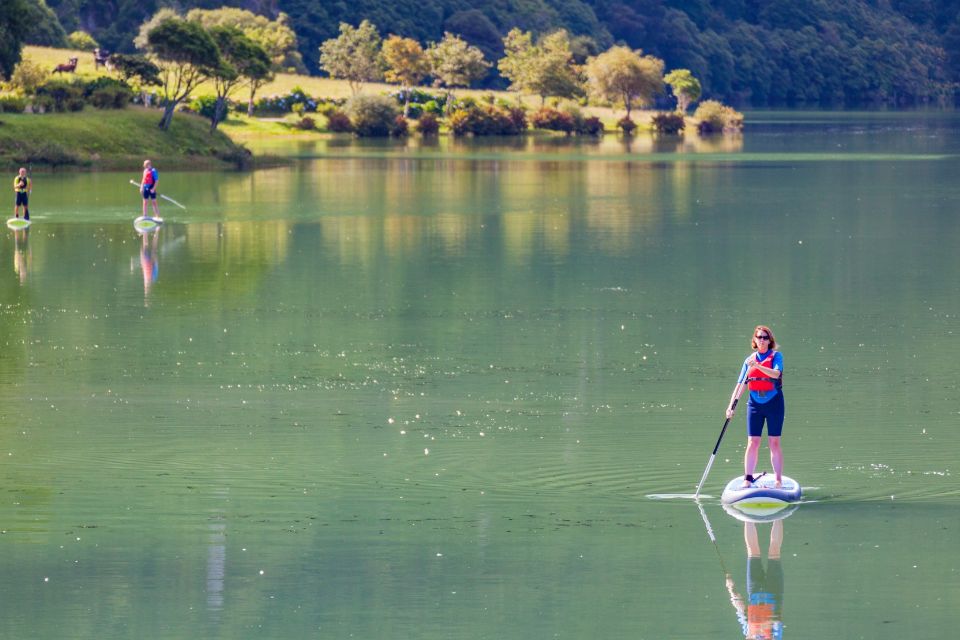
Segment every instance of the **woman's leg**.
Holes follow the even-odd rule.
[[[752,476],[757,463],[760,446],[761,436],[748,436],[747,448],[745,453],[744,462],[744,476]],[[745,480],[745,486],[749,486],[749,483]]]
[[[783,457],[780,442],[780,437],[768,436],[768,445],[770,449],[771,461],[776,477],[776,486],[780,487],[782,483]]]

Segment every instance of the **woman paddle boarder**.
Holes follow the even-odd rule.
[[[744,461],[744,487],[750,487],[754,481],[753,473],[757,462],[763,428],[766,423],[772,465],[776,476],[776,488],[782,487],[783,458],[780,441],[785,412],[782,385],[783,360],[781,355],[776,349],[777,344],[773,334],[768,326],[758,325],[753,332],[750,345],[754,351],[744,361],[736,387],[726,411],[726,418],[731,419],[737,402],[745,384],[750,393],[747,415],[748,441]]]

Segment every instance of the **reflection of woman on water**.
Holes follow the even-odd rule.
[[[782,614],[784,597],[784,580],[780,557],[783,538],[783,519],[774,521],[771,527],[769,548],[765,567],[761,555],[756,524],[752,522],[744,522],[744,534],[747,550],[747,574],[746,578],[747,594],[745,599],[738,593],[731,576],[727,575],[726,584],[731,601],[737,611],[744,635],[747,640],[779,640],[783,634]]]
[[[14,231],[14,270],[18,277],[21,284],[25,282],[30,269],[32,258],[29,247],[28,240],[29,229],[23,229]]]
[[[142,242],[140,254],[140,261],[143,278],[145,296],[149,294],[152,284],[157,280],[158,276],[159,266],[157,258],[157,246],[159,231],[142,234]]]

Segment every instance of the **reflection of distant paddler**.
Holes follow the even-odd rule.
[[[784,596],[784,579],[781,561],[781,549],[783,538],[783,519],[772,522],[766,567],[763,563],[756,524],[748,521],[744,523],[744,536],[747,549],[747,599],[743,598],[737,591],[731,576],[726,575],[726,585],[732,602],[737,611],[744,635],[747,640],[779,640],[783,633],[782,615]]]
[[[25,283],[32,261],[32,256],[28,242],[29,232],[29,228],[15,230],[13,234],[15,243],[13,256],[14,262],[14,271],[18,275],[20,283]]]
[[[158,279],[159,265],[157,258],[157,245],[160,232],[159,230],[154,232],[141,234],[142,241],[140,253],[140,262],[142,271],[145,295],[149,294],[152,284]]]

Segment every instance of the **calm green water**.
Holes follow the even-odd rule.
[[[806,486],[806,503],[783,522],[781,620],[785,638],[952,638],[960,594],[957,363],[960,266],[960,116],[756,114],[742,139],[700,143],[441,142],[434,144],[312,143],[259,146],[302,157],[294,166],[248,173],[161,173],[161,190],[189,206],[185,212],[162,203],[169,225],[143,239],[131,227],[140,205],[128,174],[35,174],[32,229],[0,239],[0,478],[1,636],[13,638],[739,638],[744,633],[730,594],[747,598],[745,525],[722,510],[717,495],[740,470],[745,438],[742,411],[728,431],[705,490],[704,510],[717,544],[692,500],[651,500],[651,494],[692,493],[722,425],[723,411],[756,323],[772,325],[786,357],[785,471]],[[756,534],[765,557],[773,525],[759,524]]]

